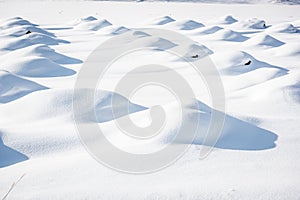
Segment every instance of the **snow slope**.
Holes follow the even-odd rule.
[[[6,71],[0,71],[0,78],[1,82],[0,89],[1,94],[0,101],[2,103],[6,103],[12,101],[21,97],[29,93],[39,90],[48,89],[38,84],[19,77],[12,74]]]
[[[234,4],[234,2],[217,4],[182,2],[141,2],[63,1],[4,1],[0,3],[0,198],[4,197],[12,184],[25,174],[9,194],[7,199],[300,199],[299,123],[300,103],[300,31],[299,5],[273,4]],[[110,169],[99,163],[88,153],[79,137],[74,122],[73,104],[86,105],[85,96],[73,99],[74,85],[79,72],[92,51],[103,42],[117,35],[125,34],[131,31],[134,36],[131,43],[142,45],[146,48],[123,56],[113,63],[99,84],[94,97],[94,111],[87,107],[78,113],[83,123],[95,123],[104,130],[109,141],[123,150],[138,154],[145,154],[161,150],[175,140],[176,145],[188,143],[189,130],[185,137],[175,138],[180,124],[190,127],[198,126],[195,138],[183,156],[169,167],[154,173],[138,175],[126,174]],[[203,160],[198,159],[204,143],[205,134],[209,127],[213,111],[211,97],[204,81],[181,59],[165,50],[171,51],[179,47],[178,43],[162,36],[145,40],[150,34],[134,29],[146,27],[166,29],[176,31],[193,39],[196,43],[186,48],[184,59],[191,62],[204,58],[208,55],[219,71],[224,87],[226,102],[225,122],[220,137],[211,153]],[[160,86],[150,86],[139,89],[130,99],[114,91],[115,87],[124,75],[135,67],[152,63],[169,66],[184,77],[196,94],[196,98],[182,104],[184,116],[181,120],[177,98]],[[150,110],[154,105],[161,105],[165,112],[167,120],[159,135],[147,140],[139,140],[129,137],[119,130],[115,120],[130,117],[135,124],[144,127],[151,123]],[[169,71],[141,71],[137,76],[149,75],[162,76]],[[105,50],[100,58],[104,60],[115,51],[116,47]],[[112,108],[111,101],[115,98],[117,106]],[[237,1],[255,3],[261,1]]]

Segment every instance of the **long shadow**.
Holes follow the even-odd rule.
[[[32,81],[16,76],[8,72],[9,71],[0,70],[0,81],[2,85],[2,87],[0,87],[0,103],[1,103],[5,104],[20,98],[29,94],[36,91],[50,89],[33,81]]]
[[[183,130],[187,133],[177,139],[177,143],[190,143],[186,136],[190,134],[194,134],[193,130],[189,127],[194,127],[196,122],[198,127],[196,135],[192,143],[196,145],[214,145],[214,147],[222,149],[243,150],[254,151],[270,149],[276,147],[275,141],[279,138],[275,133],[244,121],[234,117],[215,110],[200,101],[196,101],[196,107],[187,107],[190,111],[188,117],[183,118],[182,125],[187,128]],[[148,108],[131,103],[124,97],[115,93],[106,93],[105,95],[101,96],[95,106],[96,120],[91,118],[85,118],[89,121],[93,121],[99,123],[110,121],[128,114],[129,114],[149,109]],[[211,139],[217,143],[211,143],[209,144],[205,143],[204,138],[210,127],[211,119],[213,113],[218,115],[222,114],[225,118],[225,122],[220,134],[219,137],[209,135],[211,142]],[[111,106],[111,102],[114,95],[118,102],[114,108]],[[92,116],[90,111],[86,115]],[[118,112],[113,113],[113,109]],[[129,104],[129,112],[127,109]],[[211,125],[215,126],[216,124]]]
[[[247,35],[248,34],[252,34],[259,33],[262,31],[235,31],[238,33],[243,35],[246,34]]]
[[[27,156],[7,146],[3,143],[1,131],[0,133],[0,168],[6,167],[12,165],[29,159]]]
[[[71,27],[59,27],[55,28],[43,28],[46,30],[69,30],[73,28]]]
[[[48,58],[59,64],[78,64],[83,63],[83,61],[79,59],[67,56],[63,54],[53,51],[54,52],[45,52],[49,55],[43,55],[43,56]]]
[[[225,126],[222,133],[224,135],[217,141],[216,147],[225,149],[246,150],[263,150],[272,148],[276,147],[275,141],[277,140],[278,136],[274,133],[265,129],[260,128],[249,123],[227,115],[225,119]]]
[[[276,147],[275,143],[278,138],[277,134],[249,123],[241,120],[229,115],[225,114],[225,122],[221,133],[215,145],[215,147],[223,149],[242,150],[263,150],[270,149]],[[212,109],[208,106],[201,102],[197,102],[200,106],[202,112],[199,114],[200,128],[200,134],[198,134],[194,141],[194,145],[195,144],[203,145],[203,132],[205,133],[207,132],[209,123],[205,120],[202,119],[209,119],[211,116]],[[215,112],[220,113],[219,110]]]

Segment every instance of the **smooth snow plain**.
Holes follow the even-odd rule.
[[[5,1],[1,0],[0,6],[0,200],[8,192],[12,184],[24,175],[6,199],[296,199],[300,199],[300,116],[300,14],[298,5],[270,4],[216,4],[180,2],[114,2],[70,1]],[[173,68],[185,78],[198,97],[192,103],[200,105],[198,111],[190,105],[185,106],[192,111],[182,120],[187,123],[195,123],[199,121],[200,129],[190,147],[181,158],[168,167],[154,173],[137,175],[122,173],[103,166],[90,155],[81,142],[74,123],[72,106],[74,85],[78,73],[91,52],[103,42],[108,39],[138,28],[147,28],[165,29],[179,32],[200,44],[191,46],[186,56],[190,57],[196,54],[200,47],[205,50],[219,71],[223,83],[226,100],[226,110],[225,123],[221,136],[212,152],[204,159],[199,159],[203,139],[203,135],[209,123],[211,100],[204,82],[186,63],[164,51],[159,51],[155,48],[171,49],[177,45],[163,37],[155,38],[143,46],[152,48],[131,53],[119,59],[111,65],[107,75],[102,78],[95,97],[96,122],[106,131],[110,141],[122,149],[136,153],[148,153],[165,147],[170,141],[179,123],[176,98],[164,88],[156,86],[147,86],[137,91],[130,100],[131,112],[130,117],[138,125],[145,126],[151,122],[148,109],[155,105],[163,105],[168,119],[161,135],[148,141],[136,144],[119,132],[109,103],[113,95],[117,95],[120,107],[127,104],[128,100],[114,92],[115,85],[129,70],[136,66],[154,63],[166,65]],[[82,119],[88,121],[92,111],[82,109]],[[147,37],[146,33],[136,32],[137,37]],[[120,112],[117,117],[121,117],[125,114]],[[163,73],[152,71],[144,73]]]

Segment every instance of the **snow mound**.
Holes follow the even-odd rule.
[[[118,35],[126,32],[130,30],[130,29],[124,26],[109,26],[107,27],[106,27],[102,29],[101,29],[99,33],[101,34],[102,33],[110,35]]]
[[[17,37],[25,35],[29,30],[31,33],[36,32],[34,33],[39,33],[50,36],[50,37],[54,37],[54,34],[47,31],[43,29],[39,28],[35,26],[27,25],[23,25],[25,26],[17,26],[1,30],[0,31],[0,35],[5,36],[10,36]]]
[[[93,16],[84,16],[86,17],[83,17],[79,20],[82,22],[88,22],[97,20],[98,19]]]
[[[236,22],[238,23],[234,23],[233,26],[234,26],[245,29],[263,29],[267,28],[266,23],[265,21],[257,18],[252,18],[247,20]]]
[[[16,59],[3,61],[0,68],[9,71],[13,73],[21,76],[34,77],[50,77],[65,76],[69,76],[75,74],[75,71],[61,66],[58,64],[48,59],[43,57],[31,56],[26,56],[28,57],[23,57]]]
[[[211,38],[217,40],[231,41],[236,42],[242,42],[248,39],[248,37],[244,36],[241,34],[237,32],[233,31],[229,29],[222,29],[211,35]]]
[[[6,71],[0,70],[0,103],[7,103],[26,95],[34,91],[47,89],[47,88],[34,82],[25,79],[12,74]]]
[[[212,34],[224,28],[217,26],[208,26],[206,27],[201,28],[199,32],[198,33],[198,34],[203,35]]]
[[[245,44],[251,46],[255,46],[257,45],[267,47],[278,47],[284,44],[286,44],[285,43],[269,35],[264,33],[260,33],[249,39]]]
[[[175,26],[176,26],[181,30],[192,30],[203,27],[205,26],[201,23],[193,20],[183,20],[185,21],[181,21],[177,22]]]
[[[59,53],[54,50],[48,46],[46,45],[40,44],[36,44],[34,45],[33,45],[12,51],[0,57],[0,60],[6,61],[9,60],[14,60],[15,58],[19,58],[31,56],[35,56],[47,58],[54,62],[58,63],[59,64],[75,64],[82,63],[82,61],[78,59],[69,57],[65,55]]]
[[[2,36],[6,36],[19,37],[27,34],[34,33],[40,33],[51,37],[55,37],[54,34],[47,31],[43,29],[38,27],[39,26],[28,21],[18,17],[14,18],[11,18],[2,22],[2,24],[0,21],[0,35]]]
[[[230,15],[226,15],[224,16],[223,16],[212,21],[213,23],[218,24],[224,24],[222,25],[228,24],[232,24],[238,21],[238,20],[234,18]]]
[[[95,107],[94,107],[96,115],[96,121],[99,123],[110,121],[112,120],[128,114],[138,112],[146,109],[148,108],[135,104],[134,104],[128,100],[128,99],[121,95],[113,92],[107,91],[99,90],[96,92],[95,99]],[[114,99],[114,101],[117,105],[112,106],[112,99]],[[89,115],[94,112],[90,111]]]
[[[235,52],[224,52],[221,54],[216,54],[212,56],[212,57],[214,61],[221,70],[223,74],[232,75],[237,75],[247,73],[256,70],[260,68],[265,68],[263,69],[270,68],[275,69],[273,72],[275,77],[281,76],[287,74],[288,70],[287,69],[276,66],[274,66],[265,62],[260,61],[254,58],[254,57],[247,53],[242,51],[239,51]]]
[[[185,54],[185,59],[189,61],[195,61],[196,59],[200,59],[209,55],[213,54],[214,52],[205,46],[203,45],[191,44],[193,45],[190,45],[186,55]],[[197,58],[192,58],[196,56],[197,56]]]
[[[282,23],[284,24],[279,24],[272,26],[266,30],[269,32],[273,32],[284,33],[298,33],[299,31],[299,29],[298,29],[291,24],[287,23]]]
[[[105,19],[100,19],[102,20],[96,19],[97,20],[92,19],[94,20],[84,21],[80,22],[79,24],[74,27],[75,29],[79,30],[96,31],[97,31],[105,27],[113,25],[110,22]]]
[[[58,45],[60,43],[68,43],[67,41],[54,38],[48,36],[40,33],[32,33],[20,37],[7,39],[0,44],[0,49],[10,50],[14,50],[22,48],[36,44],[54,45]]]
[[[78,121],[87,122],[94,122],[101,123],[113,120],[122,116],[132,113],[147,109],[147,108],[133,103],[123,96],[113,92],[102,90],[97,90],[94,94],[94,90],[90,90],[86,89],[82,90],[76,90],[74,94],[74,89],[53,89],[49,90],[43,90],[29,94],[20,99],[13,101],[4,108],[0,108],[2,114],[9,113],[13,109],[19,109],[23,111],[18,116],[14,116],[14,120],[25,122],[29,120],[45,120],[58,119],[73,122],[74,118],[73,113],[73,105],[83,106],[77,111]],[[90,93],[94,99],[94,105],[90,106],[86,106],[86,98],[90,97]],[[112,99],[117,103],[113,113],[112,106]],[[33,100],[35,104],[32,104]],[[28,105],[25,108],[24,105]]]
[[[17,26],[29,25],[30,26],[37,26],[37,25],[30,22],[19,17],[13,17],[15,18],[10,18],[5,20],[0,23],[0,30],[2,29],[6,29]]]
[[[183,115],[182,118],[178,116],[178,110],[180,110],[174,102],[162,106],[166,115],[166,121],[168,121],[165,126],[158,135],[151,139],[151,142],[138,142],[131,138],[126,136],[118,131],[113,134],[108,135],[107,137],[111,142],[120,148],[133,153],[136,152],[140,153],[146,151],[154,146],[158,148],[162,148],[166,145],[174,141],[175,144],[183,144],[206,145],[208,146],[213,145],[205,141],[206,136],[210,123],[212,117],[212,113],[222,116],[221,112],[215,111],[205,104],[195,99],[186,102],[182,102]],[[273,148],[276,146],[275,142],[277,139],[277,135],[269,131],[262,129],[243,121],[237,119],[224,113],[225,121],[224,127],[216,144],[215,147],[223,149],[250,150],[261,150]],[[150,112],[148,110],[141,111],[131,114],[132,118],[137,119],[141,119]],[[185,134],[178,137],[176,136],[180,130],[179,123],[183,127],[185,127]],[[109,130],[113,126],[113,122],[109,122],[101,126]],[[195,136],[193,142],[189,139]],[[199,127],[195,130],[191,127]]]
[[[0,19],[0,24],[1,24],[8,21],[13,20],[21,20],[22,18],[18,16],[14,16],[16,17],[11,17],[3,19]]]
[[[176,20],[174,19],[169,16],[164,16],[153,20],[152,21],[150,24],[155,25],[163,25],[167,24],[171,22],[173,22]]]
[[[93,21],[97,21],[98,19],[96,17],[92,16],[84,16],[80,18],[78,18],[74,20],[69,23],[70,25],[74,26],[85,23]]]

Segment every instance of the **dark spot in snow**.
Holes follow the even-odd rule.
[[[32,32],[29,30],[24,34],[30,34]]]
[[[251,64],[251,60],[250,60],[243,65],[250,65]]]
[[[200,56],[197,54],[195,55],[193,55],[192,58],[198,58]]]

